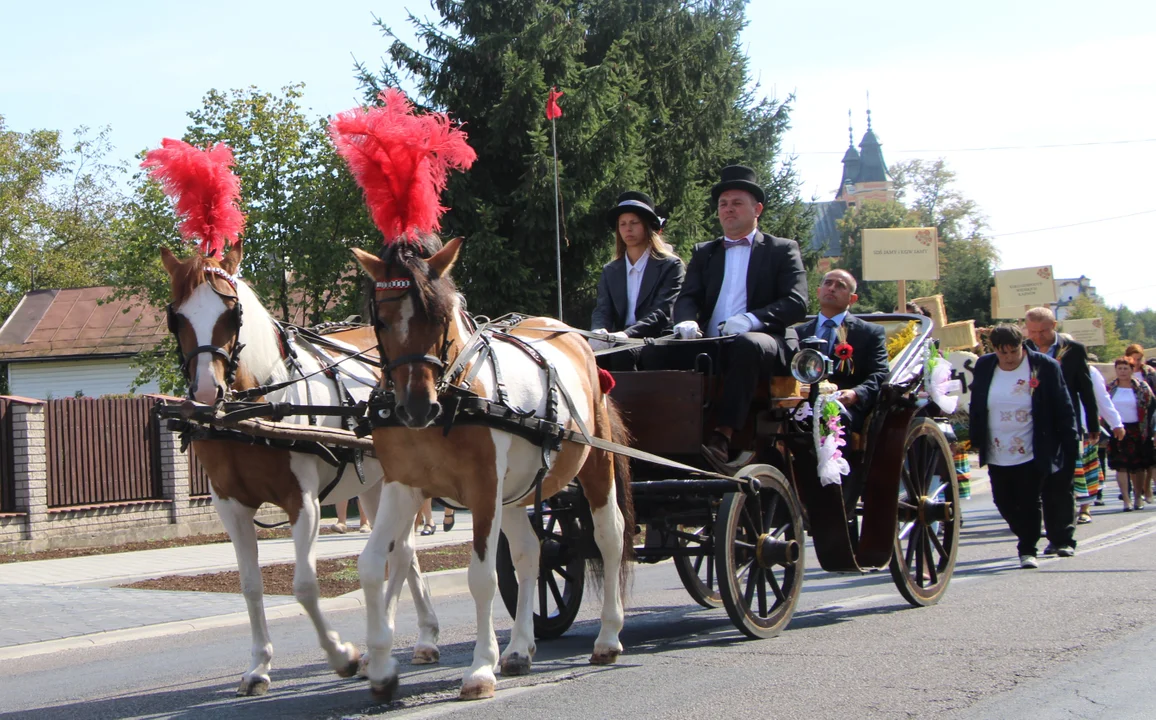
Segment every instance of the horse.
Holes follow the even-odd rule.
[[[320,521],[320,495],[329,487],[326,501],[345,502],[359,493],[374,510],[400,503],[399,496],[421,500],[415,492],[394,484],[382,491],[379,463],[364,463],[364,485],[351,465],[333,485],[339,471],[316,455],[260,444],[244,444],[229,440],[201,439],[191,443],[209,477],[213,503],[234,547],[252,634],[251,665],[242,676],[237,695],[262,695],[269,689],[272,647],[265,616],[254,516],[263,503],[275,504],[288,514],[296,553],[293,591],[313,623],[330,666],[341,678],[357,675],[363,657],[355,644],[342,641],[320,610],[315,551]],[[264,395],[268,401],[319,405],[341,405],[336,382],[321,375],[322,361],[291,334],[285,336],[250,287],[235,275],[242,259],[242,244],[236,241],[221,261],[197,253],[183,261],[162,247],[161,260],[171,279],[170,329],[177,338],[190,400],[213,406],[234,392],[287,383],[285,387]],[[406,573],[419,619],[419,638],[412,655],[414,664],[436,663],[440,658],[437,643],[439,628],[428,589],[415,558],[406,560]],[[348,392],[362,401],[377,382],[379,371],[374,365],[347,358],[340,367],[355,378],[346,378]],[[362,329],[325,336],[352,354],[374,347],[372,331]],[[320,425],[338,425],[340,418],[319,416]],[[290,369],[286,355],[296,355],[297,367]],[[305,417],[287,418],[292,422],[305,422]],[[379,533],[380,523],[373,522],[373,533]]]
[[[473,521],[473,549],[467,577],[476,608],[477,636],[472,661],[462,680],[460,699],[480,699],[494,696],[498,661],[503,675],[528,674],[535,649],[533,630],[534,588],[539,568],[539,542],[524,507],[535,503],[535,479],[546,466],[542,447],[506,431],[478,425],[432,426],[440,418],[439,383],[451,381],[443,373],[457,362],[471,335],[470,322],[449,273],[459,256],[461,237],[444,244],[433,235],[419,235],[386,244],[380,256],[354,249],[355,257],[373,281],[373,319],[383,371],[379,392],[395,393],[398,425],[375,427],[372,433],[377,458],[390,458],[383,468],[387,485],[404,484],[471,510]],[[611,399],[603,390],[590,346],[559,321],[535,317],[510,330],[514,341],[491,341],[491,350],[462,363],[462,372],[477,395],[544,416],[553,395],[567,394],[568,402],[557,402],[557,422],[571,429],[590,427],[592,435],[611,442],[625,442],[625,427]],[[624,622],[623,595],[631,565],[633,523],[628,464],[618,455],[564,440],[541,480],[541,497],[548,498],[577,478],[592,510],[594,540],[601,554],[603,598],[600,629],[590,661],[594,664],[614,664],[623,650],[619,635]],[[406,566],[413,552],[411,531],[419,502],[412,496],[383,508],[358,564],[369,618],[367,676],[376,699],[389,702],[398,686],[397,662],[391,656],[397,598],[403,578],[398,569]],[[517,611],[508,646],[500,656],[492,618],[499,530],[506,535],[518,579]],[[531,358],[542,357],[549,371]],[[388,585],[383,571],[388,559]]]

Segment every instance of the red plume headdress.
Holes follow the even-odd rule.
[[[162,183],[165,193],[174,199],[177,214],[183,218],[179,227],[182,237],[199,241],[201,250],[208,257],[222,257],[226,244],[234,242],[245,227],[245,217],[239,208],[240,180],[231,170],[234,160],[232,150],[221,142],[211,148],[202,150],[180,140],[165,138],[161,147],[148,152],[141,166],[148,169],[150,177]]]
[[[466,141],[466,133],[453,125],[445,114],[432,112],[418,115],[402,91],[391,88],[380,94],[384,106],[367,109],[353,109],[337,115],[330,123],[330,133],[338,153],[345,159],[355,179],[363,190],[374,221],[383,234],[387,244],[403,238],[432,233],[440,228],[440,218],[446,209],[438,199],[445,187],[449,169],[467,170],[477,157]]]

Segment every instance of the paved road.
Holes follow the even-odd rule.
[[[597,631],[597,607],[588,603],[573,630],[562,640],[540,644],[534,672],[529,678],[501,679],[496,700],[466,705],[452,701],[472,649],[473,604],[464,595],[446,595],[437,600],[443,629],[441,666],[404,667],[400,700],[388,708],[371,704],[364,681],[338,679],[324,667],[309,624],[299,616],[270,623],[276,649],[272,691],[264,698],[237,700],[231,696],[249,651],[246,627],[212,628],[192,633],[28,657],[8,666],[0,683],[0,719],[32,717],[244,717],[329,718],[369,716],[438,717],[796,717],[815,718],[944,716],[965,718],[1152,717],[1156,694],[1150,688],[1156,655],[1156,575],[1150,570],[1156,549],[1156,512],[1120,514],[1114,501],[1081,530],[1080,552],[1075,558],[1045,560],[1039,571],[1021,571],[1011,562],[1015,546],[985,495],[967,502],[967,522],[955,579],[942,604],[932,608],[908,608],[886,575],[836,576],[810,569],[796,618],[779,639],[757,642],[743,641],[722,613],[691,606],[670,563],[637,569],[624,638],[627,653],[616,667],[594,668],[585,663]],[[363,610],[333,612],[336,628],[347,638],[364,638]],[[414,621],[406,599],[400,612],[401,647],[411,644]],[[510,623],[499,606],[497,613],[502,641]]]

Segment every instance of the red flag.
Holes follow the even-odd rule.
[[[546,119],[551,120],[562,117],[563,113],[557,101],[565,93],[558,92],[555,85],[550,91],[546,107]]]

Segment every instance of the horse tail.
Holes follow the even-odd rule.
[[[601,450],[593,450],[606,460],[599,459],[599,467],[605,462],[607,469],[612,468],[615,482],[615,501],[624,521],[623,532],[623,547],[618,580],[621,592],[624,596],[633,570],[634,550],[634,539],[636,532],[631,484],[631,471],[629,461],[625,456]],[[607,395],[602,395],[609,427],[602,427],[602,413],[596,413],[596,434],[600,437],[628,447],[632,440],[617,404]],[[603,580],[603,563],[595,542],[592,527],[583,527],[584,542],[588,549],[587,555],[590,559],[588,566],[588,581],[599,591]]]
[[[615,480],[616,500],[624,521],[622,562],[620,568],[620,588],[624,594],[633,569],[633,562],[635,558],[634,541],[636,529],[631,480],[632,476],[629,458],[624,455],[613,453],[613,463]],[[611,440],[616,444],[629,447],[634,441],[617,404],[608,394],[604,398],[610,420]]]

